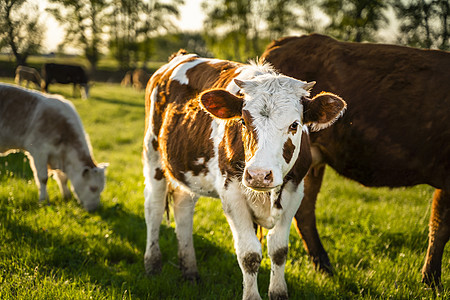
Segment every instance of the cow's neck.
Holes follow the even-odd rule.
[[[88,149],[78,148],[74,149],[73,147],[62,147],[66,149],[60,149],[61,153],[59,161],[55,161],[56,166],[51,166],[61,170],[68,175],[69,178],[73,177],[75,174],[79,174],[87,167],[91,168],[96,166],[92,159],[90,153]]]

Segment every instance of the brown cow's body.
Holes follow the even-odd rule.
[[[281,39],[269,45],[262,57],[284,74],[305,80],[316,80],[315,91],[328,90],[348,100],[348,111],[333,127],[310,135],[316,153],[315,172],[311,171],[305,180],[305,197],[296,216],[298,228],[315,263],[321,267],[330,270],[328,257],[320,242],[315,225],[314,206],[323,175],[324,163],[328,164],[341,174],[368,186],[409,186],[425,183],[437,188],[433,201],[432,217],[430,223],[430,242],[427,257],[423,271],[423,280],[427,283],[439,282],[443,249],[450,235],[450,53],[442,51],[422,50],[390,45],[348,43],[337,41],[325,36],[313,35]]]

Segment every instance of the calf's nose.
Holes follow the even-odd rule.
[[[244,179],[247,186],[254,188],[267,188],[272,187],[273,183],[273,173],[271,170],[259,169],[247,169],[245,172]]]

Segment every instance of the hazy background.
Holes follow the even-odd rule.
[[[60,56],[75,54],[86,60],[90,71],[96,73],[100,60],[107,59],[115,62],[120,70],[140,67],[147,68],[150,62],[166,61],[168,56],[180,48],[206,56],[239,61],[246,61],[261,54],[270,41],[284,36],[317,33],[325,34],[343,41],[389,43],[424,48],[449,50],[450,4],[447,0],[160,0],[0,0],[0,52],[13,57],[17,65],[26,64],[30,55]]]

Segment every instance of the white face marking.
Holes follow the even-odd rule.
[[[257,149],[253,156],[246,164],[246,170],[252,171],[257,170],[264,170],[271,171],[273,175],[273,187],[281,185],[284,177],[290,170],[295,162],[299,152],[302,134],[301,119],[303,108],[300,102],[301,97],[310,95],[307,91],[303,89],[304,83],[300,81],[284,76],[267,74],[259,76],[251,80],[245,81],[242,89],[245,95],[245,100],[243,109],[248,111],[252,117],[252,124],[257,133],[258,140]],[[295,147],[293,158],[287,163],[283,156],[283,147],[289,137]],[[290,132],[289,128],[294,122],[298,122],[299,126],[295,133]]]

